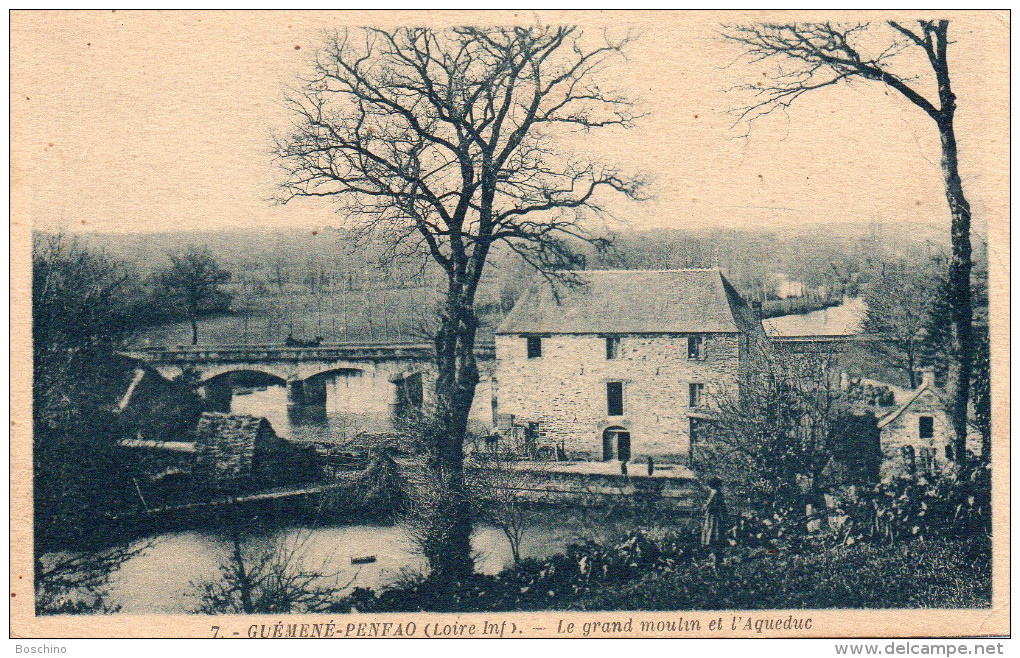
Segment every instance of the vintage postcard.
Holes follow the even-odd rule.
[[[1009,635],[1009,11],[717,12],[539,11],[459,12],[122,11],[16,11],[11,14],[11,636],[19,638],[132,637],[267,638],[720,638],[1001,637]]]

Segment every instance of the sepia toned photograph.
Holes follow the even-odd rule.
[[[125,11],[16,11],[11,14],[11,632],[13,637],[1005,637],[1009,627],[1009,12],[506,12]]]

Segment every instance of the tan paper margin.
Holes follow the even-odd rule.
[[[507,621],[527,630],[515,637],[580,637],[580,629],[572,635],[557,633],[558,622],[633,621],[636,628],[641,620],[699,620],[704,630],[716,619],[724,620],[724,630],[655,635],[662,637],[932,637],[1001,636],[1010,633],[1009,494],[1009,398],[1009,269],[1010,237],[1007,211],[988,225],[990,260],[990,303],[993,383],[993,529],[993,602],[991,608],[976,610],[887,610],[634,612],[566,612],[469,614],[301,615],[244,617],[166,616],[34,617],[32,580],[31,449],[31,270],[30,266],[32,181],[26,177],[18,157],[28,136],[19,130],[19,110],[12,101],[11,121],[10,224],[11,321],[10,423],[11,495],[10,635],[19,638],[126,637],[212,637],[214,625],[226,637],[247,637],[252,625],[327,623],[416,622],[418,638],[425,623],[474,623]],[[425,12],[359,11],[322,14],[322,21],[348,25],[384,24],[515,23],[611,23],[617,20],[632,22],[717,18],[721,23],[742,20],[842,20],[914,19],[920,12],[670,12],[544,11],[524,10],[516,12]],[[1009,86],[1003,81],[991,91],[1001,111],[988,118],[986,139],[1000,154],[1009,154]],[[727,625],[734,616],[782,620],[789,617],[812,620],[810,630],[758,634],[732,632]],[[939,11],[940,16],[989,20],[1000,25],[1008,42],[1009,11]],[[17,57],[31,57],[12,44],[12,99],[18,78]],[[1009,209],[1008,171],[994,204]],[[639,633],[620,633],[613,637],[650,637]],[[994,71],[1009,71],[1008,63],[997,62]],[[1008,49],[990,54],[1008,58]],[[237,20],[243,20],[245,12],[236,12]],[[12,22],[22,12],[12,12]],[[1008,156],[998,161],[1005,167]]]

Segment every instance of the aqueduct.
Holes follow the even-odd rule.
[[[260,373],[284,382],[292,399],[312,401],[325,394],[324,375],[355,371],[385,376],[390,383],[390,401],[396,403],[401,400],[419,403],[433,399],[436,376],[433,347],[426,343],[344,343],[309,347],[294,347],[270,345],[180,346],[173,348],[142,349],[122,352],[126,356],[137,359],[166,379],[174,379],[190,372],[204,383],[234,372],[249,372]],[[489,346],[477,350],[480,362],[491,361],[494,349]]]

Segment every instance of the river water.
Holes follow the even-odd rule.
[[[231,413],[266,417],[278,435],[287,439],[339,442],[361,433],[383,433],[393,431],[396,409],[392,404],[392,386],[386,374],[367,371],[347,371],[329,376],[325,379],[326,396],[325,405],[288,403],[288,392],[282,384],[253,387],[233,386],[230,405]],[[491,384],[484,380],[478,386],[470,418],[472,427],[478,431],[492,426]]]
[[[230,412],[266,417],[278,435],[289,439],[341,442],[361,433],[393,432],[397,410],[392,404],[392,385],[385,374],[368,371],[342,371],[326,377],[326,404],[297,404],[289,400],[284,385],[243,385],[231,383]],[[193,612],[199,603],[194,590],[198,583],[217,578],[231,551],[232,543],[214,532],[192,530],[166,533],[136,544],[147,548],[124,563],[112,574],[108,588],[111,602],[119,604],[125,614],[168,614]],[[421,572],[425,565],[401,530],[395,526],[362,524],[349,526],[295,527],[276,531],[269,540],[294,551],[305,570],[335,575],[322,581],[322,585],[343,586],[343,592],[358,587],[382,588],[393,583],[403,572]],[[492,526],[476,526],[472,539],[478,572],[496,574],[513,562],[506,536]],[[562,551],[577,535],[559,523],[548,523],[529,530],[521,545],[524,557],[542,557]],[[491,426],[491,390],[487,381],[479,385],[470,423],[478,431]],[[352,566],[351,557],[375,556],[376,562]]]
[[[850,336],[862,333],[867,307],[863,298],[847,298],[839,305],[803,314],[796,314],[764,319],[762,325],[769,336],[776,337],[831,336]]]
[[[199,604],[194,591],[199,582],[217,579],[221,565],[227,561],[233,544],[212,533],[197,531],[165,533],[154,538],[144,552],[126,561],[111,577],[108,590],[111,602],[120,604],[123,614],[176,614],[193,612]],[[422,572],[425,565],[399,527],[378,525],[353,525],[337,527],[294,528],[277,531],[269,540],[294,553],[303,569],[330,575],[320,580],[321,585],[341,586],[346,593],[355,587],[370,587],[377,590],[393,583],[404,572]],[[513,562],[506,538],[497,528],[479,525],[474,531],[472,541],[478,573],[497,574]],[[563,551],[579,534],[563,524],[542,524],[528,530],[522,541],[522,556],[527,557],[543,557]],[[376,556],[374,564],[351,565],[351,557]]]

